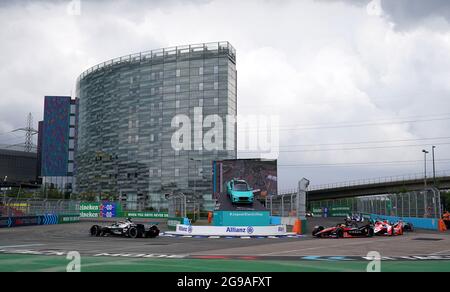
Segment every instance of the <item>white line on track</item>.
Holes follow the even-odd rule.
[[[46,244],[27,244],[23,245],[16,245],[4,246],[0,246],[0,248],[9,248],[24,247],[39,246],[43,246]]]
[[[450,252],[450,249],[445,250],[441,251],[440,251],[429,254],[430,255],[437,255],[441,254],[445,253],[443,254]]]

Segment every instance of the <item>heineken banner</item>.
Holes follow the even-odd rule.
[[[143,218],[168,218],[168,212],[140,211],[123,211],[121,205],[117,203],[113,202],[106,202],[89,202],[80,203],[80,218],[113,218],[120,217]]]
[[[80,203],[80,218],[96,218],[100,217],[100,203],[96,202],[92,203]]]

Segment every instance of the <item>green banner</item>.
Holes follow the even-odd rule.
[[[174,231],[175,231],[178,224],[183,224],[184,219],[181,217],[170,217],[172,218],[168,218],[168,223],[167,221],[168,229]]]
[[[100,203],[96,202],[92,202],[94,203],[88,202],[90,203],[80,203],[80,218],[96,218],[100,217]]]
[[[72,215],[65,214],[61,214],[63,215],[58,215],[58,222],[59,224],[74,223],[80,222],[80,215],[76,214],[70,214]]]
[[[168,218],[168,213],[164,212],[151,212],[153,211],[145,212],[147,211],[142,212],[126,211],[128,212],[123,212],[124,215],[126,215],[126,217],[137,218]]]
[[[329,216],[334,217],[344,217],[351,213],[351,207],[347,206],[343,206],[339,207],[333,207],[330,209],[330,213]]]

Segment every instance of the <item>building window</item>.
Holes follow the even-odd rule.
[[[162,79],[164,78],[164,74],[162,70],[160,73],[159,71],[159,78]]]
[[[175,168],[175,176],[178,177],[179,175],[179,169],[177,168]]]
[[[181,75],[181,71],[182,70],[178,69],[176,71],[176,77],[180,77]]]
[[[150,141],[153,142],[154,142],[154,134],[151,134],[150,137]]]
[[[218,82],[214,82],[214,89],[217,90],[218,90],[219,87]]]
[[[177,93],[180,92],[180,85],[176,85],[176,91]]]
[[[218,74],[218,70],[219,72],[218,67],[217,65],[215,66],[214,67],[214,74]]]
[[[199,106],[202,107],[203,105],[203,99],[201,99],[203,98],[199,99]]]
[[[154,95],[155,93],[155,88],[151,88],[151,95]]]
[[[203,89],[203,83],[199,83],[199,90],[202,91]]]
[[[132,120],[129,120],[128,126],[130,130],[132,127]]]
[[[203,67],[199,67],[199,75],[203,75]]]
[[[135,138],[135,143],[138,143],[139,141],[139,135],[136,135]]]
[[[218,104],[218,98],[214,98],[214,105],[217,106]]]
[[[131,144],[132,142],[132,137],[130,134],[128,137],[128,144]]]
[[[73,163],[69,163],[68,166],[68,171],[69,173],[73,173],[74,169],[74,164]]]

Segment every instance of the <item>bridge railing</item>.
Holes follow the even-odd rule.
[[[417,180],[424,179],[424,172],[420,173],[415,173],[402,175],[382,177],[366,179],[361,179],[342,182],[332,183],[328,184],[314,185],[309,187],[308,191],[322,190],[327,189],[340,188],[356,186],[361,185],[380,184],[384,183],[401,182],[413,181]],[[440,177],[446,177],[450,176],[450,170],[444,170],[436,172],[436,180],[439,180]],[[427,173],[427,179],[429,180],[433,178],[433,173],[429,172],[431,173]]]

